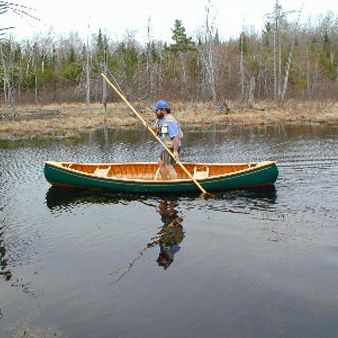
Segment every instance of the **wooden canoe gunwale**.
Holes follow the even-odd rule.
[[[190,178],[183,178],[171,180],[160,180],[136,178],[131,178],[111,176],[102,177],[94,175],[93,173],[89,173],[79,170],[63,166],[66,165],[78,165],[111,167],[114,166],[139,165],[157,165],[157,162],[144,162],[122,163],[88,163],[66,162],[45,161],[45,165],[51,166],[55,169],[76,176],[83,176],[95,181],[122,182],[125,184],[135,184],[139,183],[155,185],[158,187],[179,184],[179,185],[190,184],[193,182]],[[221,167],[224,166],[249,165],[249,167],[244,169],[222,174],[209,176],[209,177],[197,179],[200,183],[207,183],[219,180],[225,178],[230,178],[233,176],[246,176],[245,173],[250,174],[261,171],[261,170],[276,164],[276,161],[266,161],[262,162],[234,163],[229,164],[223,163],[188,163],[195,166],[217,166]]]

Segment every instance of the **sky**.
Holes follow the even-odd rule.
[[[90,33],[97,33],[100,27],[109,37],[119,41],[125,37],[127,33],[134,35],[138,42],[147,42],[147,32],[148,22],[150,22],[150,35],[152,39],[170,42],[175,19],[181,19],[189,36],[196,36],[197,32],[202,32],[206,17],[205,10],[210,1],[210,21],[218,28],[220,39],[227,39],[231,37],[237,38],[243,27],[253,27],[259,31],[263,26],[266,14],[272,12],[275,0],[155,0],[98,0],[94,1],[84,0],[13,0],[14,3],[21,4],[34,9],[31,13],[40,19],[40,21],[17,16],[13,13],[7,13],[0,16],[0,27],[15,26],[12,33],[16,39],[30,38],[39,34],[51,31],[57,34],[67,34],[71,32],[78,32],[83,39]],[[298,10],[304,5],[301,17],[303,22],[307,22],[310,18],[315,19],[321,14],[325,14],[331,10],[336,16],[338,12],[337,0],[306,0],[302,1],[292,0],[279,0],[284,10]]]

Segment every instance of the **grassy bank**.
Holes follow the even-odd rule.
[[[105,126],[111,128],[136,127],[141,126],[139,121],[124,103],[113,103],[108,105],[106,113],[101,104],[92,104],[88,110],[84,104],[51,105],[38,107],[32,106],[16,106],[16,115],[4,108],[0,109],[0,138],[20,138],[45,137],[76,137],[80,132]],[[338,102],[289,101],[282,106],[278,106],[271,102],[260,102],[252,108],[247,107],[239,102],[233,102],[227,112],[223,106],[216,107],[210,103],[203,103],[193,104],[180,102],[172,103],[172,109],[177,119],[186,127],[202,126],[206,128],[212,125],[219,125],[236,124],[246,126],[261,126],[299,123],[303,124],[314,123],[338,124]],[[154,114],[146,104],[135,104],[134,106],[150,124],[154,119]]]

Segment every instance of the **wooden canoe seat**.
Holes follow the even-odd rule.
[[[108,174],[111,168],[112,167],[107,167],[109,168],[96,168],[95,172],[94,173],[95,176],[102,177],[107,177]]]
[[[204,170],[197,170],[197,167],[194,167],[193,176],[196,179],[204,179],[209,177],[209,167],[205,167],[207,168]]]

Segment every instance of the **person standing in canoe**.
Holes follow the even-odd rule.
[[[160,155],[159,162],[159,172],[162,179],[177,179],[177,174],[175,168],[176,162],[179,158],[180,151],[181,145],[181,140],[183,136],[183,133],[176,119],[172,116],[170,108],[168,103],[164,100],[160,100],[154,105],[153,110],[157,115],[156,130],[157,134],[166,145],[173,154],[175,158],[173,159],[166,150],[162,148]]]

